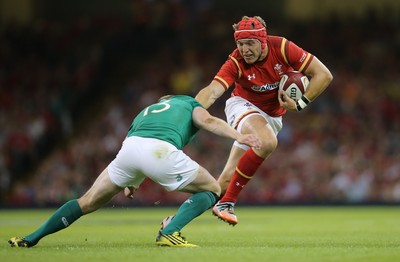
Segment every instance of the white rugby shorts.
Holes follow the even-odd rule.
[[[173,145],[165,141],[152,138],[145,138],[134,136],[125,139],[119,152],[116,157],[108,166],[109,177],[114,184],[121,187],[132,186],[138,188],[146,177],[161,185],[168,191],[180,190],[192,182],[197,176],[199,169],[199,164],[194,161],[181,150],[178,149]]]
[[[228,124],[234,128],[240,133],[244,122],[251,116],[255,114],[258,114],[265,118],[265,119],[272,129],[277,136],[280,130],[281,130],[283,125],[281,116],[277,117],[272,117],[267,114],[244,98],[237,96],[233,96],[226,101],[225,113],[226,115]],[[249,149],[249,146],[240,143],[235,140],[234,145],[245,150]]]

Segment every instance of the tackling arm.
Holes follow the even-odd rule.
[[[246,144],[251,147],[259,148],[261,146],[261,142],[258,137],[252,134],[244,135],[241,134],[227,124],[226,122],[219,118],[213,116],[209,114],[207,110],[201,107],[196,107],[193,111],[192,115],[194,124],[199,128],[209,131],[217,135],[236,140],[240,143]]]

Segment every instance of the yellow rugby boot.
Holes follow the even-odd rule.
[[[183,236],[182,237],[180,232],[175,232],[172,234],[162,234],[160,231],[156,239],[156,244],[160,246],[177,247],[197,247],[199,246],[190,243],[189,244]]]

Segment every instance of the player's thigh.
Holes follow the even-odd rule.
[[[91,187],[78,201],[80,205],[82,210],[85,214],[96,210],[104,205],[110,201],[116,194],[122,190],[122,188],[112,183],[109,176],[107,169],[105,169],[98,177],[95,181]]]
[[[227,118],[229,124],[243,134],[256,134],[262,141],[262,146],[260,149],[254,150],[260,157],[267,157],[270,153],[274,151],[277,145],[277,135],[282,127],[282,117],[271,117],[250,102],[243,98],[239,97],[232,97],[227,100],[225,111]],[[249,149],[248,145],[241,144],[235,141],[234,145],[245,150]]]
[[[157,165],[157,172],[149,172],[147,175],[150,179],[164,187],[168,191],[181,191],[194,181],[197,177],[200,171],[200,166],[197,162],[193,160],[181,150],[174,148],[168,156],[168,158],[164,161],[159,161]]]
[[[196,177],[191,183],[184,187],[181,191],[186,192],[193,193],[206,191],[210,191],[218,195],[219,197],[221,191],[220,187],[218,183],[215,179],[204,167],[200,166]]]
[[[255,134],[262,140],[276,140],[276,135],[274,131],[267,121],[262,115],[258,114],[254,114],[246,119],[243,123],[240,132],[243,134]]]

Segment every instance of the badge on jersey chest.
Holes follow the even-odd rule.
[[[282,65],[280,64],[275,64],[274,69],[275,70],[278,72],[279,76],[283,75],[284,73],[282,69]]]

